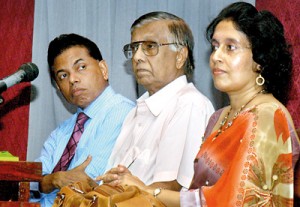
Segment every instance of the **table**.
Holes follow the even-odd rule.
[[[0,161],[0,207],[40,207],[39,203],[29,203],[30,193],[30,182],[33,181],[39,182],[42,178],[42,163],[38,162],[14,161]]]

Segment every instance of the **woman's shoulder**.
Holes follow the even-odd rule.
[[[258,97],[257,98],[252,104],[252,107],[250,106],[249,108],[253,108],[258,109],[258,111],[263,113],[266,112],[273,112],[273,113],[278,110],[282,110],[287,116],[290,116],[290,114],[286,107],[280,102],[271,94],[263,94],[262,96]]]
[[[288,119],[290,116],[290,114],[287,108],[281,103],[275,99],[275,100],[270,101],[266,102],[263,102],[256,104],[255,105],[253,108],[258,109],[256,110],[260,113],[275,113],[277,111],[282,111],[287,117]]]
[[[286,119],[291,127],[294,128],[294,125],[293,120],[287,108],[281,103],[277,100],[275,99],[271,101],[263,102],[259,103],[252,107],[249,111],[255,112],[259,115],[257,116],[264,119],[268,119],[268,117],[280,116]]]
[[[279,109],[280,110],[284,111],[285,107],[282,105],[276,102],[265,102],[257,104],[252,108],[257,109],[258,112],[274,112]]]

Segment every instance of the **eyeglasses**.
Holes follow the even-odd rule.
[[[127,59],[131,59],[138,49],[140,45],[141,45],[143,53],[147,56],[154,56],[158,54],[160,45],[161,46],[170,45],[176,44],[174,45],[180,45],[177,43],[158,43],[151,41],[137,41],[139,42],[135,42],[128,44],[127,44],[123,47],[123,51],[125,56]]]

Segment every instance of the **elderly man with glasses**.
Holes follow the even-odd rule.
[[[192,32],[187,24],[180,18],[172,14],[164,12],[152,12],[142,16],[135,21],[131,28],[131,43],[124,46],[123,50],[126,57],[132,61],[133,70],[137,81],[148,91],[137,100],[137,106],[127,115],[109,161],[108,170],[104,175],[98,177],[97,180],[101,180],[106,183],[117,184],[122,182],[120,174],[131,173],[136,176],[147,185],[151,185],[156,188],[155,195],[159,194],[160,188],[178,190],[182,187],[188,188],[193,176],[193,162],[202,140],[200,139],[203,135],[210,116],[214,110],[210,101],[196,89],[194,85],[188,81],[192,76],[194,68],[193,48],[194,44]]]

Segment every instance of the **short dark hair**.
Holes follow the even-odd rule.
[[[168,26],[170,32],[172,36],[174,42],[179,44],[180,45],[187,47],[188,51],[188,57],[185,63],[184,68],[185,73],[189,79],[192,75],[195,67],[194,62],[193,50],[194,48],[194,40],[193,35],[191,30],[185,21],[177,16],[170,13],[165,12],[161,11],[157,11],[155,12],[151,12],[144,15],[143,15],[136,20],[134,22],[131,27],[131,33],[137,28],[145,24],[156,21],[163,20],[171,20],[171,22]]]
[[[273,94],[281,103],[286,104],[289,97],[289,91],[292,79],[292,56],[291,47],[285,38],[283,25],[281,23],[270,11],[259,11],[251,4],[244,2],[237,2],[232,4],[231,4],[222,10],[219,14],[208,26],[206,30],[206,38],[210,42],[216,27],[222,20],[230,20],[235,24],[236,29],[244,33],[251,45],[253,56],[253,60],[260,65],[262,69],[261,74],[265,79],[265,83],[263,86],[266,91]]]
[[[87,38],[79,35],[77,34],[72,33],[70,34],[62,34],[50,42],[48,49],[48,63],[50,70],[51,75],[54,79],[52,67],[54,63],[55,58],[68,49],[75,46],[79,46],[83,47],[87,49],[90,56],[97,60],[101,61],[103,59],[100,51],[98,47],[94,42]]]

